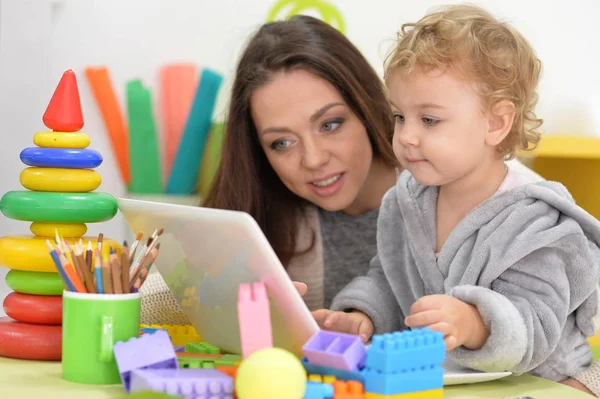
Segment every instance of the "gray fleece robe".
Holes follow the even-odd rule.
[[[596,334],[592,319],[597,309],[597,289],[600,276],[600,222],[576,205],[565,187],[555,182],[532,183],[494,196],[470,212],[454,229],[441,249],[437,261],[435,256],[437,187],[420,185],[406,170],[383,198],[378,221],[377,253],[366,276],[356,278],[335,297],[331,308],[335,310],[357,309],[367,314],[372,320],[377,334],[406,328],[402,320],[410,314],[410,306],[423,295],[447,294],[477,307],[491,335],[481,349],[472,351],[460,346],[447,354],[448,359],[463,366],[484,371],[511,371],[517,375],[527,373],[557,381],[573,376],[590,364],[592,357],[586,337]]]

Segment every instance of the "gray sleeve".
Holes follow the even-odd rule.
[[[490,333],[488,340],[481,349],[475,351],[460,347],[449,353],[449,358],[461,365],[479,370],[488,371],[501,369],[520,374],[530,371],[545,361],[556,349],[562,334],[568,316],[578,305],[575,301],[591,294],[596,284],[595,279],[589,279],[593,272],[578,274],[588,277],[588,282],[571,280],[573,269],[590,268],[587,257],[581,254],[583,235],[570,235],[556,242],[551,246],[541,248],[527,255],[499,276],[491,285],[491,289],[474,286],[456,286],[448,294],[477,307]]]
[[[368,315],[374,324],[375,334],[378,334],[400,330],[403,326],[404,317],[399,306],[396,298],[381,267],[379,257],[376,255],[371,261],[369,270],[366,276],[357,277],[340,292],[334,299],[331,306],[331,310],[343,311],[352,309],[360,311]]]

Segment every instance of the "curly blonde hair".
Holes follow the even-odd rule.
[[[515,118],[509,134],[500,145],[499,149],[507,159],[513,158],[517,150],[530,150],[536,147],[541,137],[538,130],[544,121],[536,117],[534,110],[538,99],[537,88],[541,70],[541,63],[531,46],[521,34],[507,24],[500,22],[482,8],[468,5],[456,5],[428,14],[417,22],[404,24],[398,34],[398,43],[386,59],[384,78],[387,85],[392,74],[398,71],[410,73],[417,67],[442,70],[450,68],[457,70],[481,87],[484,104],[489,107],[502,100],[509,100],[515,105]]]

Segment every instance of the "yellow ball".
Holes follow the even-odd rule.
[[[237,371],[235,382],[236,386],[236,394],[239,399],[302,399],[306,389],[307,375],[299,359],[289,352],[279,348],[267,348],[255,352],[242,361]]]

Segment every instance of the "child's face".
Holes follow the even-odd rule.
[[[420,184],[432,186],[445,185],[465,177],[486,163],[486,156],[491,155],[494,149],[486,145],[485,137],[489,129],[489,121],[483,110],[481,99],[474,88],[474,84],[466,81],[450,70],[443,72],[417,69],[408,76],[398,72],[392,76],[389,82],[389,94],[395,119],[395,126],[393,142],[394,153],[403,167],[409,170]]]

